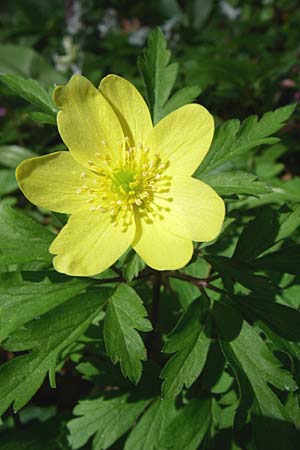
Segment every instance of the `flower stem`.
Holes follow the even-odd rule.
[[[153,283],[152,302],[151,317],[151,321],[153,328],[152,332],[149,335],[148,350],[150,357],[153,356],[154,352],[155,343],[157,334],[157,329],[159,314],[160,297],[161,285],[161,272],[157,271],[154,271],[153,276]]]

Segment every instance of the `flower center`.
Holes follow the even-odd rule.
[[[146,221],[151,223],[154,217],[163,218],[163,212],[169,210],[168,203],[173,200],[165,195],[169,191],[171,177],[165,172],[170,162],[162,160],[159,154],[150,157],[149,148],[145,147],[141,144],[136,147],[129,146],[129,139],[125,137],[125,157],[117,161],[112,159],[107,153],[103,155],[96,153],[97,163],[90,161],[88,163],[94,175],[83,172],[80,179],[87,179],[89,186],[83,184],[77,191],[78,194],[84,192],[88,193],[88,201],[91,205],[89,210],[94,211],[109,212],[113,220],[117,223],[120,219],[125,227],[131,223],[134,214],[140,214]],[[106,143],[102,142],[105,147]]]

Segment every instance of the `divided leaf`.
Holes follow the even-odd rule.
[[[250,116],[241,124],[239,120],[233,119],[226,122],[217,129],[215,135],[212,145],[206,157],[196,172],[196,176],[199,177],[204,173],[208,173],[227,162],[237,157],[241,156],[250,150],[261,145],[268,145],[276,143],[279,139],[271,136],[283,127],[295,109],[296,104],[291,104],[266,113],[259,121],[257,116]]]
[[[120,362],[122,373],[132,381],[136,383],[140,380],[142,372],[142,366],[141,361],[146,360],[147,356],[145,347],[142,339],[136,330],[147,332],[153,330],[150,321],[146,318],[147,312],[143,305],[142,301],[135,291],[130,287],[124,284],[120,284],[115,291],[109,301],[107,307],[104,325],[104,339],[107,352],[114,364]]]
[[[163,399],[157,398],[146,411],[141,418],[130,434],[125,445],[124,450],[157,450],[159,447],[159,442],[168,425],[176,414],[175,404],[173,399]]]
[[[250,262],[270,247],[273,246],[279,229],[279,223],[277,214],[271,207],[265,207],[259,211],[256,217],[245,226],[237,243],[233,257],[240,260]]]
[[[193,398],[187,405],[182,408],[168,426],[165,431],[160,442],[159,449],[164,450],[170,449],[175,450],[197,450],[204,438],[208,430],[211,423],[211,405],[210,400]]]
[[[30,273],[9,272],[0,274],[0,343],[12,332],[22,325],[56,307],[62,303],[79,294],[92,282],[88,280],[82,280],[52,273],[43,272],[41,273],[35,272],[34,276],[39,280],[35,280],[30,279]]]
[[[149,402],[149,399],[131,399],[128,393],[120,396],[108,398],[102,397],[97,399],[81,401],[75,408],[73,412],[78,417],[70,421],[67,425],[70,433],[69,440],[72,449],[76,449],[81,447],[95,434],[93,441],[93,450],[103,450],[107,449],[120,437],[128,431],[138,418]]]
[[[152,119],[155,125],[162,118],[176,109],[186,104],[194,101],[201,94],[201,89],[196,86],[190,86],[180,89],[170,97],[173,88],[177,77],[178,67],[178,63],[170,63],[171,53],[167,46],[166,40],[161,30],[157,28],[150,33],[148,41],[148,47],[144,50],[143,54],[138,60],[138,67],[144,82],[146,93],[146,97],[151,114]]]
[[[163,397],[169,397],[176,396],[182,389],[185,385],[188,389],[199,376],[204,366],[211,341],[207,335],[208,327],[207,320],[208,316],[209,302],[206,296],[195,300],[182,317],[174,329],[168,336],[167,341],[163,349],[164,353],[175,353],[166,364],[161,372],[161,376],[164,380],[162,387],[162,391]]]
[[[141,73],[146,89],[146,95],[153,122],[156,123],[162,118],[162,111],[165,104],[169,97],[177,76],[178,66],[175,62],[170,64],[171,52],[167,48],[167,44],[162,32],[158,27],[149,34],[148,45],[143,54],[138,60],[138,67]]]
[[[206,259],[213,267],[219,273],[226,288],[229,292],[234,292],[235,282],[236,282],[255,293],[258,294],[273,298],[279,291],[278,287],[273,282],[271,279],[265,276],[253,273],[253,266],[233,258],[216,255],[205,256]]]
[[[252,174],[240,171],[236,171],[234,172],[222,172],[218,174],[214,174],[201,177],[201,180],[205,182],[211,186],[218,194],[223,196],[228,195],[251,195],[256,196],[262,194],[266,194],[271,192],[271,188],[267,184],[263,182],[257,181],[257,176]]]
[[[235,296],[231,298],[238,303],[238,305],[243,312],[251,316],[252,320],[261,320],[277,334],[287,340],[299,342],[300,340],[300,311],[278,303],[256,296]]]
[[[24,215],[6,205],[0,204],[0,265],[17,264],[32,261],[40,261],[44,262],[46,266],[50,264],[52,257],[49,252],[48,249],[54,237],[53,233]]]
[[[260,269],[272,271],[282,273],[287,273],[295,275],[300,275],[300,244],[296,245],[287,247],[284,247],[277,251],[273,252],[261,257],[254,262],[255,269]]]
[[[5,348],[10,351],[22,351],[31,350],[31,352],[15,358],[0,366],[0,417],[13,402],[13,410],[19,410],[27,403],[41,386],[48,372],[50,376],[51,386],[55,385],[54,376],[58,358],[64,350],[82,336],[90,324],[97,315],[104,305],[111,291],[104,288],[103,289],[76,297],[50,311],[37,320],[33,321],[24,328],[18,329],[5,343]]]
[[[214,309],[214,315],[221,346],[225,356],[236,375],[236,367],[245,374],[252,388],[262,414],[280,420],[287,420],[283,406],[275,394],[268,385],[270,384],[283,391],[296,390],[297,386],[292,377],[288,372],[280,368],[280,363],[275,357],[262,339],[248,323],[242,320],[238,313],[229,306],[226,306],[220,303],[216,303]]]
[[[57,109],[52,101],[51,97],[43,87],[35,80],[17,75],[7,74],[2,73],[0,76],[0,82],[4,83],[12,92],[18,95],[34,105],[38,107],[45,113],[51,116],[56,116]]]

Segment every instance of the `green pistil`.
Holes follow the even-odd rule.
[[[127,169],[121,169],[113,176],[112,180],[114,187],[118,189],[119,190],[123,190],[128,193],[132,190],[130,186],[130,184],[134,182],[135,180],[135,171]]]

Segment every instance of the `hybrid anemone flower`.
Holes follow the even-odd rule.
[[[174,111],[153,126],[148,108],[142,96],[130,82],[116,75],[109,75],[102,80],[98,90],[84,76],[74,75],[67,85],[56,87],[53,97],[59,110],[57,117],[58,130],[69,151],[61,151],[23,161],[18,167],[16,172],[18,183],[25,196],[34,204],[53,211],[70,215],[68,222],[57,235],[48,251],[55,255],[53,263],[56,270],[70,275],[93,276],[107,269],[131,246],[150,267],[159,270],[173,270],[186,266],[193,254],[193,241],[204,242],[213,240],[220,232],[224,218],[224,202],[211,187],[191,176],[204,158],[211,144],[214,128],[213,118],[205,108],[197,104],[188,104]]]

